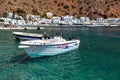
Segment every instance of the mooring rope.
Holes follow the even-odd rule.
[[[11,64],[5,64],[5,66],[9,66],[9,65],[13,66],[20,62],[24,60],[29,56],[27,55],[25,56],[21,59],[20,60],[15,62]],[[33,49],[32,47],[31,52],[33,52],[36,47],[37,46],[33,46]],[[3,62],[2,60],[1,64]],[[4,66],[3,64],[2,66]],[[9,61],[8,60],[8,62],[9,62]]]
[[[20,62],[24,60],[29,56],[27,55],[18,61],[12,64],[7,64],[1,66],[7,66],[10,67],[15,65]],[[16,73],[18,74],[11,75],[6,78],[6,80],[10,79],[11,78],[17,78],[20,74],[21,73]],[[1,68],[2,68],[3,67],[1,67]]]
[[[20,60],[10,64],[8,64],[2,65],[4,64],[0,65],[1,66],[10,66],[8,67],[13,66],[20,62],[24,60],[29,56],[27,55],[25,56],[21,59]],[[8,62],[9,62],[9,61],[8,60]]]
[[[14,65],[24,60],[29,56],[27,55],[23,57],[23,58],[18,61],[14,63]]]

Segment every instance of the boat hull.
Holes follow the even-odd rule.
[[[41,39],[41,37],[31,36],[18,35],[14,35],[16,36],[16,39],[25,40],[30,40]]]
[[[70,43],[59,44],[51,45],[27,45],[30,47],[24,48],[24,49],[27,54],[32,58],[37,57],[47,56],[51,56],[64,53],[78,48],[79,46],[80,41],[78,40],[76,40]]]
[[[13,33],[15,36],[17,40],[29,40],[42,39],[44,37],[40,34],[35,34],[31,33],[19,32],[13,32]]]

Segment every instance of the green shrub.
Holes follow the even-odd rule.
[[[39,15],[39,13],[37,9],[33,9],[32,12],[34,15]]]
[[[64,15],[69,15],[69,12],[65,12]]]
[[[68,9],[70,7],[68,5],[64,5],[64,9]]]
[[[10,1],[8,1],[8,4],[12,5],[14,4]]]
[[[17,10],[13,13],[17,13],[20,17],[21,15],[26,21],[26,13],[23,9],[19,8],[17,8]],[[14,17],[13,16],[13,18],[14,18]]]
[[[73,9],[77,7],[73,6],[75,5],[71,5],[71,6]]]
[[[13,0],[16,2],[17,2],[17,0]]]
[[[57,3],[57,0],[54,0],[54,3]]]
[[[23,9],[19,8],[17,8],[16,13],[21,14],[21,13],[26,14],[26,13]]]
[[[8,15],[8,13],[4,12],[2,15],[2,17],[7,17]]]
[[[4,20],[2,19],[0,19],[0,22],[4,22]]]
[[[6,1],[4,0],[0,0],[0,4],[4,3]]]

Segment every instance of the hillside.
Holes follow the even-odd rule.
[[[116,17],[120,18],[120,1],[118,0],[0,0],[0,15],[3,16],[6,14],[4,13],[13,12],[16,14],[20,15],[25,16],[25,14],[37,14],[41,16],[42,17],[44,17],[46,12],[51,12],[55,15],[61,16],[64,15],[72,15],[76,17],[85,16],[87,16],[91,18],[92,19],[99,17],[103,17],[105,18],[112,17]]]

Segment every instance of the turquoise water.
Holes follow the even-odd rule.
[[[44,30],[40,31],[34,30],[0,30],[0,80],[119,80],[120,78],[120,29],[117,30],[113,28],[105,28],[107,29],[101,28],[97,29],[91,28],[82,28],[78,29],[68,29],[62,30],[64,29],[50,30]],[[46,31],[51,37],[56,32],[62,32],[63,37],[67,39],[71,36],[80,36],[81,43],[80,44],[79,49],[68,52],[64,54],[48,57],[36,58],[32,59],[28,57],[26,59],[26,54],[22,49],[18,49],[18,43],[15,39],[14,34],[13,36],[12,31],[22,31],[27,32],[40,33]]]

